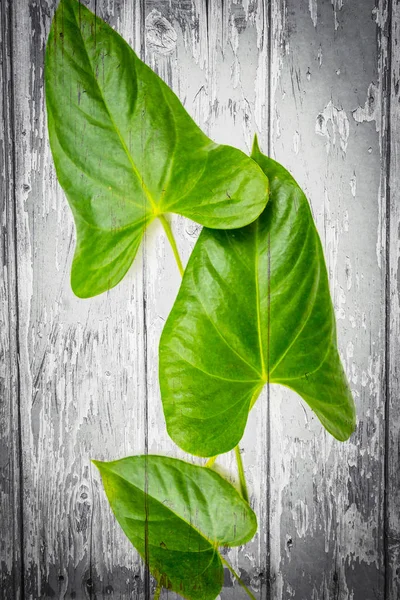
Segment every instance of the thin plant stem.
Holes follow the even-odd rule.
[[[243,464],[238,444],[235,448],[235,454],[237,463],[241,494],[243,498],[246,502],[249,502],[249,498],[245,476]]]
[[[171,227],[165,216],[161,214],[158,217],[164,229],[172,249],[181,277],[184,273],[184,268],[181,260],[177,246]]]
[[[211,457],[207,460],[207,461],[204,466],[207,468],[212,468],[212,467],[217,459],[218,457],[218,455]]]
[[[240,577],[233,568],[228,561],[225,560],[224,557],[220,556],[222,561],[227,567],[237,580],[240,586],[245,590],[248,595],[252,600],[256,600],[255,596],[252,593],[244,583],[241,579]]]
[[[161,582],[157,582],[157,586],[155,591],[153,600],[158,600],[160,599],[160,595],[162,590],[162,586]]]

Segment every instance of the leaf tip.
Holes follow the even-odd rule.
[[[100,294],[105,291],[108,291],[108,287],[96,285],[97,281],[94,284],[92,280],[89,284],[87,279],[83,281],[82,274],[82,269],[81,265],[76,265],[74,261],[72,267],[70,281],[71,288],[75,296],[80,299],[84,300],[89,299],[95,296]]]
[[[95,460],[96,459],[91,459],[91,463],[95,465],[99,470],[100,472],[104,463],[103,461]]]
[[[341,427],[333,427],[331,423],[327,424],[322,419],[321,421],[323,425],[327,430],[336,440],[340,442],[347,442],[356,430],[356,417],[354,412],[351,418],[346,419]]]
[[[260,147],[259,148],[258,138],[257,134],[255,134],[253,140],[252,150],[251,154],[252,158],[254,158],[259,155],[261,154]]]

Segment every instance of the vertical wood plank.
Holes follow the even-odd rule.
[[[192,116],[197,90],[205,83],[204,62],[204,27],[202,6],[193,1],[188,2],[157,0],[147,0],[144,7],[145,13],[145,61],[176,93]],[[161,225],[157,220],[148,230],[145,241],[146,309],[147,333],[147,379],[149,402],[149,452],[169,455],[191,460],[188,456],[177,448],[167,434],[159,389],[158,372],[158,343],[164,323],[171,309],[181,282],[181,277],[168,241]],[[183,217],[175,215],[168,215],[182,260],[185,265],[200,229]]]
[[[271,391],[272,447],[271,468],[272,504],[271,529],[272,597],[321,600],[325,598],[362,600],[384,598],[383,504],[385,431],[384,426],[385,290],[385,208],[384,175],[379,171],[382,152],[382,126],[385,108],[383,102],[386,62],[382,28],[385,18],[384,10],[372,1],[336,2],[282,0],[273,3],[273,96],[271,105],[272,153],[291,170],[309,198],[324,246],[338,326],[339,348],[357,405],[357,430],[348,443],[341,444],[325,433],[317,420],[295,395],[285,391]]]
[[[24,553],[26,572],[25,597],[31,599],[54,597],[85,598],[143,598],[143,575],[137,554],[117,525],[109,507],[96,470],[89,459],[111,459],[143,452],[146,428],[143,321],[143,290],[140,260],[118,287],[102,296],[86,301],[77,298],[71,293],[69,278],[75,234],[68,204],[56,180],[47,137],[43,82],[44,51],[50,24],[57,2],[52,0],[42,2],[19,0],[13,3],[14,62],[19,67],[15,73],[16,159],[15,189],[17,205],[19,309],[21,315],[19,333],[21,374],[21,410],[23,441],[25,542]],[[140,44],[137,38],[138,7],[134,1],[89,2],[89,7],[118,28],[131,44]]]
[[[19,414],[19,380],[17,328],[18,324],[17,307],[17,285],[15,267],[16,242],[15,234],[14,191],[14,138],[12,59],[11,55],[12,35],[10,24],[10,3],[6,1],[0,4],[0,194],[0,212],[1,226],[0,263],[1,267],[0,288],[0,598],[7,600],[18,599],[21,595],[21,545],[22,539],[20,503],[20,437]]]
[[[388,394],[386,416],[387,442],[386,455],[386,486],[387,534],[386,597],[390,600],[400,597],[400,401],[400,237],[400,209],[399,205],[400,155],[400,3],[396,0],[388,5],[391,12],[388,32],[390,45],[391,57],[388,86],[390,97],[390,111],[388,125],[387,163],[389,167],[388,208],[389,233],[388,248],[388,297],[387,308],[388,312],[387,325],[388,329],[387,384]]]
[[[201,85],[205,81],[203,35],[204,27],[202,1],[158,0],[144,0],[145,34],[143,60],[173,89],[193,117],[193,100],[197,91],[193,86]],[[179,288],[181,279],[172,251],[161,224],[157,220],[146,233],[145,242],[145,262],[143,266],[145,278],[146,310],[147,372],[148,406],[148,450],[150,454],[158,454],[177,457],[197,464],[204,462],[184,453],[172,441],[167,434],[159,388],[158,371],[158,347],[160,335]],[[185,264],[200,230],[185,218],[170,214],[168,218],[171,224],[181,258]],[[164,589],[161,593],[161,599],[178,600],[179,595]]]
[[[220,142],[234,145],[249,154],[251,150],[254,134],[258,135],[261,144],[268,144],[269,86],[269,2],[257,1],[253,3],[242,0],[228,2],[215,1],[210,3],[209,54],[210,58],[209,77],[210,81],[208,100],[210,104],[209,132],[212,138]],[[250,495],[250,502],[257,516],[258,531],[254,539],[243,548],[235,548],[227,551],[227,558],[243,581],[258,598],[267,598],[269,593],[269,420],[268,390],[264,390],[250,414],[244,435],[239,445],[241,452]],[[226,573],[226,586],[220,597],[225,600],[233,598],[246,598],[246,594],[230,574]],[[232,482],[237,481],[237,466],[232,452],[218,460],[224,474],[231,477]]]
[[[199,125],[217,142],[233,144],[248,152],[251,146],[253,134],[258,126],[265,137],[267,133],[263,122],[267,111],[268,37],[265,30],[267,17],[263,1],[250,5],[245,2],[227,2],[195,0],[191,2],[155,0],[146,0],[146,61],[178,95],[188,111]],[[148,351],[149,421],[149,451],[177,456],[196,463],[200,460],[181,452],[168,437],[162,413],[158,382],[158,340],[180,284],[180,277],[166,239],[159,226],[148,233],[146,247]],[[266,546],[266,495],[267,479],[265,465],[265,420],[266,404],[262,403],[251,419],[246,436],[241,444],[252,494],[252,503],[259,518],[260,532],[255,540],[246,546],[246,551],[230,550],[228,557],[247,585],[259,594],[265,580]],[[200,231],[199,226],[179,216],[170,216],[179,249],[185,263]],[[217,469],[234,482],[237,478],[235,461],[232,453],[218,459]],[[238,599],[247,596],[227,572],[221,598]],[[164,591],[162,597],[175,598],[174,594]]]

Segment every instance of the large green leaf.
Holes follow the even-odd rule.
[[[245,228],[228,232],[203,229],[188,264],[178,296],[163,331],[160,343],[160,386],[168,431],[173,440],[186,451],[202,456],[209,456],[231,450],[242,437],[249,411],[266,383],[280,383],[298,392],[314,411],[328,431],[339,440],[346,440],[354,429],[355,415],[352,397],[337,351],[335,320],[321,245],[306,198],[290,174],[276,162],[261,154],[255,141],[252,155],[270,180],[270,198],[266,209],[256,222]]]
[[[67,195],[75,220],[77,232],[77,244],[72,270],[72,288],[78,296],[89,297],[100,293],[119,283],[133,261],[146,228],[156,218],[168,212],[178,213],[209,227],[227,229],[243,226],[255,220],[265,207],[268,195],[268,182],[261,169],[242,152],[228,146],[217,145],[205,136],[189,116],[176,96],[160,78],[138,58],[128,44],[104,22],[75,0],[61,0],[55,15],[47,44],[45,78],[49,136],[58,178]]]
[[[191,600],[214,600],[221,590],[223,579],[223,568],[217,546],[235,546],[243,544],[250,540],[256,532],[257,524],[254,512],[229,483],[213,471],[175,459],[151,455],[132,457],[108,463],[94,461],[100,471],[107,496],[113,511],[124,532],[146,562],[154,576],[166,587]]]

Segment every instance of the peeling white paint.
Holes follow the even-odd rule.
[[[233,51],[234,59],[231,68],[231,79],[233,88],[235,89],[239,86],[240,82],[240,62],[238,57],[239,39],[239,33],[237,28],[234,14],[232,14],[230,20],[230,43]]]
[[[293,135],[293,149],[295,154],[298,155],[299,151],[300,141],[300,135],[298,131],[295,131]]]
[[[346,315],[344,307],[346,303],[346,296],[344,290],[340,285],[338,290],[337,297],[337,304],[335,304],[336,314],[336,316],[338,320],[344,320],[346,317]]]
[[[257,71],[255,85],[256,94],[254,115],[255,119],[255,122],[259,132],[261,132],[265,129],[265,124],[268,120],[268,113],[267,106],[265,101],[267,90],[265,83],[268,77],[268,64],[266,56],[267,48],[263,48],[259,53]]]
[[[264,4],[261,4],[261,10],[257,11],[255,16],[255,20],[258,54],[256,76],[254,89],[255,93],[254,120],[259,133],[262,133],[265,128],[265,124],[268,120],[267,97],[268,90],[266,83],[268,80],[269,63],[268,48],[268,40],[265,35],[265,12],[266,8]]]
[[[340,147],[343,153],[346,154],[349,135],[349,123],[347,115],[344,110],[335,106],[331,100],[330,100],[321,113],[319,113],[316,120],[315,131],[317,134],[326,138],[326,144],[327,154],[336,145],[338,137]]]
[[[381,98],[378,87],[372,82],[368,87],[367,98],[363,107],[360,106],[353,110],[352,113],[354,120],[359,123],[376,121],[376,131],[379,132],[381,128]]]
[[[350,291],[352,287],[352,267],[350,259],[347,255],[345,258],[345,263],[346,283],[347,291]]]
[[[385,241],[383,228],[385,227],[385,223],[383,221],[383,210],[382,203],[378,201],[378,223],[377,228],[376,247],[376,251],[377,263],[380,269],[382,268],[382,264],[385,251]],[[382,185],[381,181],[379,188],[379,193],[378,197],[382,199],[382,191],[381,187]]]
[[[299,538],[304,538],[307,534],[309,527],[309,510],[306,502],[299,498],[296,502],[292,512],[294,524]]]
[[[356,175],[354,172],[353,175],[350,180],[349,185],[350,185],[351,193],[354,198],[356,197],[357,185],[357,180]]]
[[[323,55],[322,46],[320,45],[318,49],[318,53],[317,55],[319,66],[320,68],[322,65],[323,59]]]
[[[349,213],[347,209],[346,209],[343,214],[343,230],[344,232],[348,232],[349,230]]]
[[[339,29],[338,13],[343,7],[343,0],[331,0],[331,3],[333,7],[334,13],[335,30]]]
[[[349,548],[349,555],[347,559],[350,562],[352,558],[356,559],[359,563],[364,563],[367,565],[379,565],[379,558],[376,552],[371,551],[370,545],[366,542],[370,537],[371,533],[376,527],[376,523],[372,515],[369,519],[365,519],[355,504],[353,503],[346,511],[343,517],[342,527],[346,529],[347,535],[353,542],[352,549]]]
[[[280,3],[272,3],[272,21],[273,25],[271,54],[271,85],[270,90],[271,96],[270,101],[272,104],[272,110],[274,117],[271,124],[273,128],[270,136],[280,138],[280,121],[279,112],[277,109],[277,91],[280,79],[284,56],[289,53],[289,44],[286,38],[286,29],[287,7],[286,2]]]
[[[317,0],[309,0],[309,10],[312,22],[315,28],[317,24]]]

